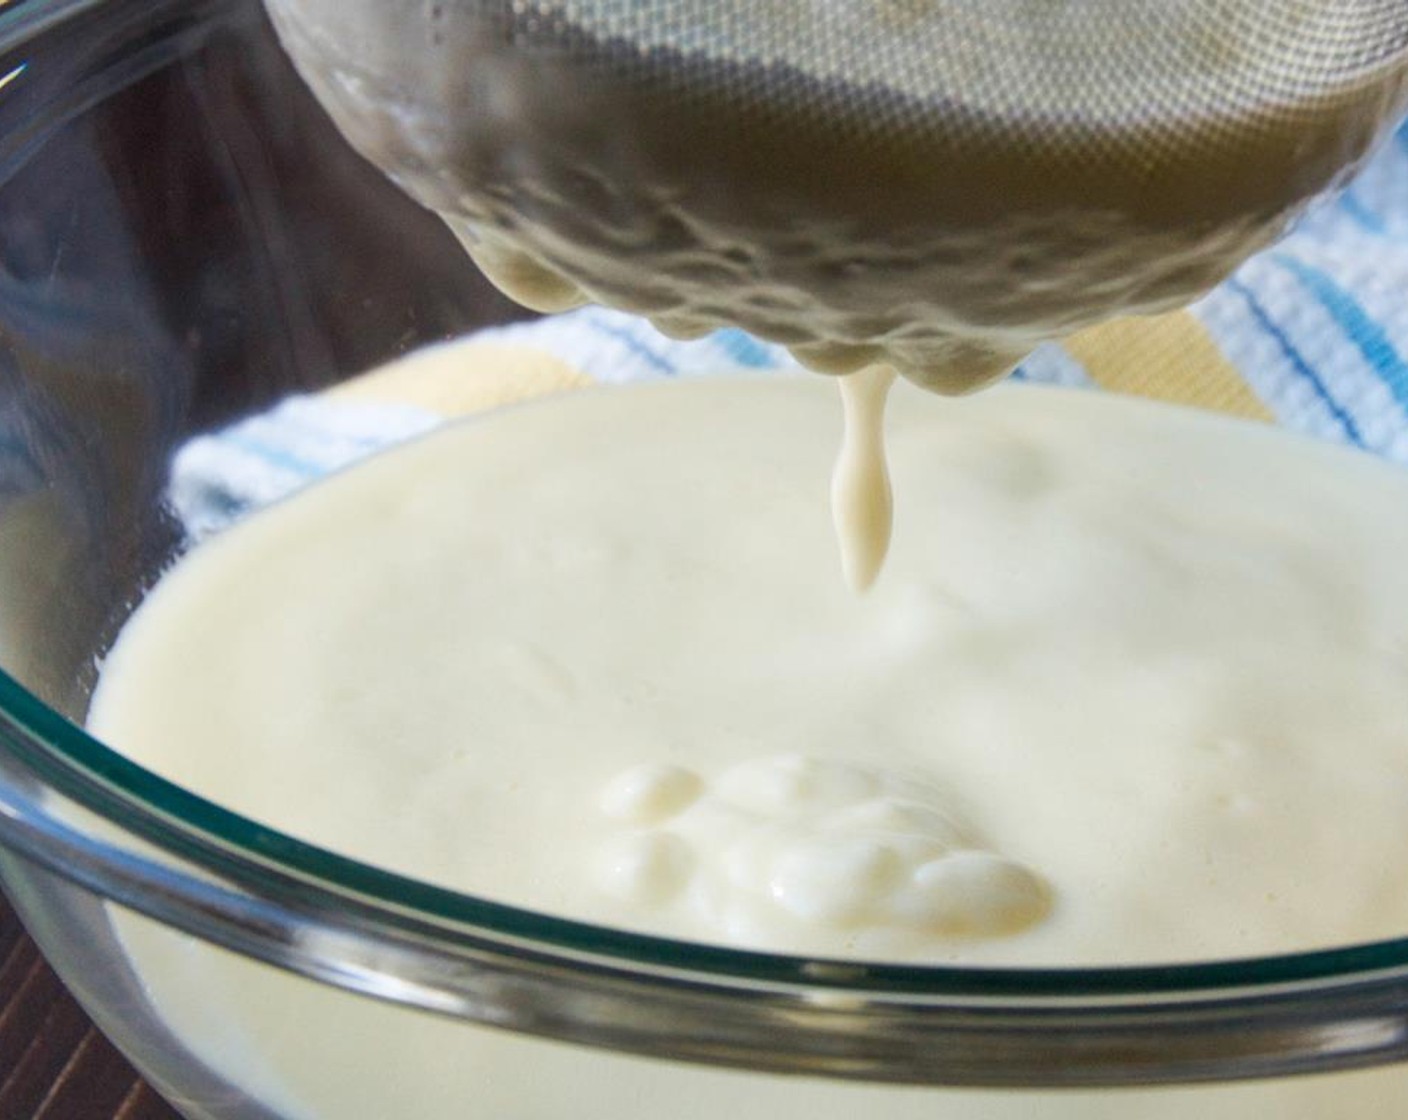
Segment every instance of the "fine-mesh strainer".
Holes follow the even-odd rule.
[[[1211,287],[1363,157],[1408,91],[1408,5],[1401,0],[428,0],[267,0],[278,31],[303,74],[353,144],[455,228],[486,272],[519,300],[546,311],[592,299],[648,315],[665,331],[688,337],[730,322],[787,345],[808,365],[841,373],[881,359],[940,389],[966,389],[999,373],[1042,338],[1059,336],[1115,313],[1166,310]]]

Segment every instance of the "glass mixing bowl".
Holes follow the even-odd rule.
[[[435,1080],[444,1115],[558,1116],[611,1107],[619,1115],[692,1115],[685,1103],[716,1088],[741,1115],[811,1115],[823,1099],[872,1116],[900,1093],[909,1117],[1040,1116],[1050,1096],[1010,1095],[999,1090],[1242,1081],[1387,1064],[1408,1056],[1408,940],[1276,958],[1173,967],[1047,971],[865,966],[708,948],[580,925],[447,892],[320,851],[233,815],[128,763],[80,730],[99,657],[184,541],[162,498],[174,450],[194,434],[262,410],[286,395],[327,386],[411,347],[520,313],[489,291],[448,233],[348,150],[289,70],[255,0],[19,0],[0,9],[0,667],[0,878],[41,947],[96,1020],[165,1094],[192,1117],[308,1116],[271,1073],[242,1067],[236,1046],[197,1055],[183,1044],[181,1019],[158,1014],[119,937],[238,978],[251,999],[283,991],[295,1016],[282,1059],[351,1090],[378,1120],[416,1083]],[[383,1043],[385,1061],[372,1067],[343,1061],[339,1037]],[[562,1075],[504,1080],[526,1066]],[[1115,1115],[1145,1116],[1120,1095]],[[426,1055],[461,1053],[453,1069]],[[191,1009],[219,1022],[221,1006]]]

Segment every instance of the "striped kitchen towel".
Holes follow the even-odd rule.
[[[1113,322],[1039,349],[1015,373],[1019,379],[1119,391],[1261,419],[1408,463],[1408,130],[1406,123],[1343,194],[1313,210],[1281,244],[1245,264],[1232,278],[1184,312]],[[597,307],[486,331],[476,336],[454,385],[411,358],[323,394],[289,399],[270,412],[186,444],[175,460],[169,499],[193,541],[209,534],[253,509],[390,444],[425,432],[453,417],[575,386],[737,370],[776,371],[796,368],[786,350],[730,329],[690,343],[668,339],[639,318]]]

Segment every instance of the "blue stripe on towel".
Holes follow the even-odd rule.
[[[1400,406],[1408,408],[1408,366],[1397,351],[1384,328],[1369,315],[1354,296],[1323,271],[1299,259],[1283,253],[1272,255],[1272,262],[1292,275],[1312,294],[1331,316],[1389,389]]]
[[[734,328],[727,328],[716,332],[713,337],[731,359],[740,365],[752,369],[764,369],[776,367],[778,363],[767,346],[742,330]]]
[[[272,443],[241,433],[237,427],[219,433],[216,438],[230,446],[258,458],[279,469],[309,479],[321,477],[331,471],[328,466],[299,457],[285,445]]]
[[[628,327],[619,327],[603,321],[599,318],[594,318],[586,324],[593,330],[619,342],[637,356],[642,358],[659,371],[665,374],[674,374],[678,372],[674,364],[657,353]]]
[[[1362,438],[1358,427],[1353,419],[1330,394],[1322,380],[1300,351],[1279,326],[1252,290],[1234,276],[1225,282],[1226,288],[1242,298],[1259,328],[1273,339],[1296,372],[1303,378],[1341,427],[1348,439],[1356,445],[1362,445]]]
[[[1339,201],[1341,211],[1364,231],[1376,236],[1384,236],[1387,232],[1387,228],[1383,220],[1369,208],[1352,188],[1344,192]]]

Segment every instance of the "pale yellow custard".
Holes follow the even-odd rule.
[[[576,918],[717,943],[825,956],[1017,964],[1105,964],[1232,957],[1363,941],[1408,932],[1408,851],[1400,841],[1408,814],[1408,477],[1367,457],[1243,424],[1094,394],[1019,386],[951,402],[897,384],[887,433],[891,473],[902,502],[885,577],[858,597],[836,576],[824,478],[839,435],[833,387],[821,378],[777,376],[600,389],[491,414],[385,455],[254,517],[179,563],[138,610],[106,662],[90,720],[94,732],[145,765],[242,813],[348,855],[471,893]],[[691,1071],[516,1039],[356,1001],[123,919],[122,937],[159,1011],[205,1059],[290,1117],[533,1117],[875,1117],[879,1120],[1161,1120],[1194,1112],[1218,1120],[1383,1120],[1399,1114],[1408,1076],[1397,1071],[1252,1087],[1129,1095],[948,1094]]]

